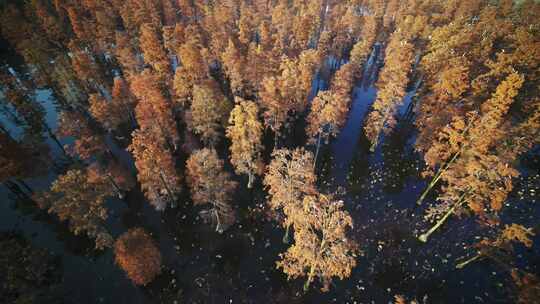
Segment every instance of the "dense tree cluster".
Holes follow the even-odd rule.
[[[114,247],[117,262],[137,285],[146,285],[160,272],[161,254],[143,229],[130,230],[115,241],[105,225],[108,216],[107,201],[115,196],[125,200],[131,190],[139,188],[152,206],[160,211],[192,202],[220,233],[235,223],[239,213],[235,202],[237,190],[242,190],[237,175],[248,176],[247,188],[252,188],[260,176],[269,208],[286,231],[285,242],[293,232],[294,243],[282,254],[277,266],[290,278],[306,277],[306,290],[317,278],[326,291],[333,278],[346,279],[357,264],[358,243],[348,235],[354,224],[344,201],[319,189],[316,163],[321,145],[338,137],[350,114],[354,88],[368,68],[375,68],[377,95],[361,126],[372,151],[405,120],[417,129],[414,146],[425,162],[423,176],[432,178],[416,203],[429,202],[423,218],[434,226],[417,237],[424,242],[453,215],[472,214],[482,227],[502,227],[500,216],[519,171],[518,159],[540,142],[539,64],[540,60],[540,4],[536,1],[439,0],[253,1],[92,0],[10,1],[0,4],[0,31],[2,44],[7,43],[28,66],[19,70],[2,61],[0,68],[0,114],[22,130],[20,137],[0,121],[0,181],[16,194],[27,197],[68,223],[75,234],[84,233],[95,239],[97,248]],[[482,241],[476,260],[516,240],[530,246],[531,231],[516,223],[505,227],[498,238]],[[514,271],[515,282],[525,303],[537,291],[538,278]],[[48,123],[48,113],[37,99],[36,90],[47,88],[57,101],[57,124]],[[58,173],[49,190],[35,194],[25,181],[44,174],[50,166]],[[296,132],[306,136],[308,147],[297,147]],[[134,158],[122,163],[119,156],[124,148]],[[401,111],[408,93],[412,97],[405,116]]]

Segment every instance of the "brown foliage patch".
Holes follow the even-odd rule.
[[[161,255],[158,249],[155,245],[151,237],[141,228],[134,228],[120,236],[115,243],[114,249],[115,259],[118,264],[127,274],[130,279],[137,285],[145,285],[152,281],[161,271]]]

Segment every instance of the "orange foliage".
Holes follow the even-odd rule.
[[[308,124],[306,128],[306,132],[310,137],[310,142],[315,143],[317,136],[321,136],[327,143],[330,136],[337,136],[341,127],[345,124],[348,111],[348,104],[337,95],[331,91],[320,91],[312,102],[311,110],[307,118]]]
[[[241,53],[234,41],[230,39],[228,42],[228,46],[222,54],[222,60],[226,74],[228,76],[233,94],[242,96],[252,94],[252,88],[249,88],[249,83],[246,77],[245,72],[247,65],[246,59]]]
[[[299,209],[297,219],[294,224],[295,231],[294,236],[294,243],[285,253],[280,255],[282,260],[277,262],[277,267],[282,268],[289,278],[295,278],[307,275],[306,289],[315,278],[319,278],[323,286],[323,291],[327,291],[334,276],[343,279],[350,277],[352,269],[356,266],[356,254],[357,250],[355,242],[347,238],[347,231],[353,227],[352,219],[347,211],[343,211],[343,201],[334,201],[332,197],[320,194],[312,196],[305,196]]]
[[[279,134],[280,130],[286,122],[290,114],[299,114],[304,112],[308,103],[308,97],[314,75],[319,63],[319,55],[316,51],[310,50],[305,50],[295,59],[284,57],[280,65],[280,74],[276,77],[272,76],[264,78],[260,94],[260,98],[264,111],[265,124],[275,132]]]
[[[368,138],[372,145],[372,150],[377,146],[381,132],[388,131],[394,127],[396,123],[394,116],[398,107],[406,93],[406,88],[409,81],[408,75],[412,65],[413,59],[413,46],[402,38],[402,35],[398,30],[392,34],[385,53],[385,64],[380,74],[377,84],[378,91],[376,100],[373,105],[373,110],[368,117],[364,129]]]
[[[135,130],[132,135],[132,142],[128,149],[133,155],[135,159],[135,165],[138,171],[137,178],[145,195],[153,206],[158,210],[162,210],[166,208],[167,204],[174,204],[176,200],[176,195],[181,191],[180,184],[181,177],[176,170],[174,160],[170,151],[153,136],[153,134],[143,130]]]
[[[232,109],[232,103],[224,96],[216,82],[212,80],[193,87],[193,100],[190,108],[191,120],[188,125],[193,132],[201,136],[202,140],[209,145],[213,145],[217,143],[222,136],[222,131],[227,125],[229,114]]]
[[[61,137],[74,137],[75,139],[72,149],[70,152],[73,155],[77,155],[84,160],[88,160],[94,156],[99,155],[109,150],[104,140],[103,136],[92,129],[88,120],[82,113],[62,111],[59,116],[58,121],[59,126],[57,132]]]
[[[263,184],[268,188],[269,198],[268,204],[275,211],[281,210],[286,216],[283,226],[290,227],[295,221],[295,216],[299,215],[298,210],[300,210],[303,198],[306,195],[312,194],[316,192],[315,184],[316,180],[316,176],[313,169],[314,158],[312,153],[302,148],[298,148],[294,150],[281,149],[273,151],[271,163],[267,167],[267,172],[264,178]]]
[[[229,120],[230,125],[226,131],[226,135],[231,141],[230,152],[231,150],[231,163],[234,165],[236,174],[248,174],[249,179],[247,188],[251,188],[255,175],[261,175],[263,170],[263,165],[261,156],[261,152],[263,148],[262,142],[263,130],[263,124],[259,121],[257,105],[253,102],[236,97],[236,105],[232,111]]]
[[[192,40],[183,44],[177,49],[180,62],[181,62],[181,66],[176,69],[173,86],[176,97],[176,102],[183,106],[187,105],[191,102],[193,95],[193,87],[202,83],[202,82],[210,78],[208,66],[201,54],[202,47],[196,40]]]
[[[469,208],[478,215],[482,216],[489,210],[496,212],[500,210],[507,195],[512,189],[512,178],[518,175],[517,171],[498,155],[491,151],[505,134],[500,128],[510,107],[523,83],[523,77],[518,74],[513,73],[500,83],[493,95],[490,99],[483,103],[480,115],[473,115],[466,124],[461,118],[456,118],[452,124],[444,128],[438,137],[438,141],[434,142],[426,154],[426,161],[431,167],[442,166],[446,167],[441,177],[446,184],[441,197],[446,200],[455,201],[463,195]]]
[[[106,198],[113,195],[113,188],[102,178],[89,180],[87,171],[73,169],[60,176],[53,182],[50,193],[38,194],[35,198],[41,208],[47,208],[49,213],[57,214],[61,221],[68,221],[70,229],[76,234],[85,233],[90,237],[95,239],[96,248],[101,249],[113,246],[113,238],[108,232],[105,227],[105,221],[108,216],[108,210],[105,205]]]
[[[235,219],[234,209],[231,205],[232,196],[237,186],[236,182],[231,180],[231,175],[223,170],[223,161],[219,159],[217,152],[213,149],[209,149],[205,148],[194,152],[189,158],[186,163],[187,175],[187,181],[191,191],[192,198],[195,204],[200,205],[209,205],[210,208],[201,213],[216,223],[216,231],[221,232],[234,223]]]
[[[161,271],[161,255],[150,235],[141,228],[133,228],[120,236],[115,242],[114,247],[115,261],[127,274],[130,279],[137,285],[146,285],[152,281]]]
[[[116,33],[116,44],[115,55],[122,67],[124,72],[129,76],[133,76],[140,72],[142,67],[142,61],[140,57],[136,53],[136,49],[134,48],[130,38],[127,33],[118,31]]]
[[[525,247],[531,248],[534,242],[529,238],[535,235],[532,228],[528,229],[520,225],[514,223],[510,225],[506,225],[501,235],[501,239],[502,239],[508,242],[513,241],[522,243]]]
[[[89,97],[89,103],[90,105],[89,110],[92,116],[107,129],[111,130],[119,126],[118,117],[123,113],[118,111],[119,109],[114,108],[111,103],[106,100],[105,98],[98,94],[91,94]]]
[[[82,41],[92,41],[95,37],[94,33],[92,29],[93,23],[82,15],[80,7],[70,5],[66,8],[67,12],[71,25],[72,30],[77,38]]]
[[[140,43],[140,47],[144,55],[144,59],[146,63],[151,65],[156,72],[163,77],[168,77],[171,70],[169,59],[164,47],[158,28],[153,27],[151,24],[144,24],[141,26]]]
[[[32,0],[29,4],[32,8],[39,20],[43,29],[47,34],[51,40],[57,43],[63,43],[67,38],[67,34],[62,27],[62,23],[58,17],[52,11],[48,4],[42,0]]]
[[[164,93],[163,85],[160,81],[159,77],[154,74],[151,70],[147,69],[140,74],[132,78],[131,83],[131,91],[137,97],[138,101],[135,111],[137,121],[141,129],[155,134],[158,140],[167,142],[169,146],[176,147],[179,142],[179,137],[175,121],[171,104]]]
[[[377,22],[374,16],[363,16],[364,22],[362,29],[361,36],[360,34],[361,39],[354,45],[351,51],[350,58],[351,63],[356,65],[360,65],[364,64],[372,50],[373,45],[376,39],[377,27]]]

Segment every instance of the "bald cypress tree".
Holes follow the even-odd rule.
[[[385,52],[385,63],[376,85],[378,89],[377,98],[372,107],[373,108],[367,119],[364,129],[368,138],[371,143],[371,149],[373,152],[379,142],[379,138],[382,132],[391,130],[396,125],[395,116],[397,109],[406,93],[407,85],[409,81],[409,74],[413,60],[413,46],[403,38],[402,34],[398,31],[393,32]]]
[[[231,150],[231,162],[235,168],[236,174],[248,174],[248,188],[252,187],[256,175],[260,175],[264,169],[261,154],[263,147],[262,143],[263,125],[259,120],[259,111],[256,103],[236,97],[236,105],[232,111],[229,120],[230,125],[226,131],[227,136],[231,141],[230,152]]]

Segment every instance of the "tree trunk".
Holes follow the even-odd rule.
[[[421,205],[421,204],[426,197],[434,186],[436,185],[442,176],[442,175],[450,166],[457,158],[461,153],[461,151],[458,151],[449,161],[439,168],[439,169],[436,174],[428,185],[427,187],[419,198],[416,203],[417,205]]]
[[[166,190],[170,200],[171,206],[172,207],[176,207],[176,204],[174,196],[167,183],[164,177],[165,176],[161,168],[160,170],[160,178]]]
[[[440,226],[442,226],[449,217],[451,215],[455,212],[454,211],[464,203],[464,198],[466,194],[467,193],[463,193],[457,203],[455,203],[443,217],[430,229],[425,233],[419,236],[418,239],[422,242],[426,243],[430,235],[436,231]]]
[[[429,192],[435,185],[439,180],[441,176],[450,166],[458,157],[466,147],[466,143],[464,143],[461,147],[459,151],[454,154],[454,155],[445,165],[441,166],[431,182],[430,183],[427,188],[421,196],[417,201],[417,205],[420,205],[425,198]],[[472,121],[468,123],[468,124],[461,134],[464,135],[468,130],[472,124]]]
[[[221,233],[224,231],[221,228],[221,223],[219,215],[219,211],[218,213],[216,206],[215,208],[215,203],[213,203],[214,206],[213,211],[216,218],[216,223],[217,221],[216,228],[216,232]]]
[[[374,153],[376,148],[378,144],[378,139],[379,138],[375,139],[375,142],[371,144],[370,149],[369,149],[371,153]]]
[[[248,175],[248,183],[247,188],[250,189],[253,187],[254,178],[254,174],[251,172],[249,172]]]
[[[437,183],[442,175],[443,172],[439,170],[432,180],[430,182],[426,188],[416,202],[416,203],[418,206],[422,204],[423,200],[424,200],[431,190]]]
[[[304,285],[304,292],[307,292],[308,289],[310,284],[313,280],[315,272],[315,268],[313,264],[312,264],[310,268],[310,270],[308,274],[308,278]],[[318,255],[320,258],[323,254],[326,248],[325,247],[326,243],[326,239],[323,231],[323,238],[319,247]]]
[[[284,235],[282,239],[282,242],[285,244],[289,244],[290,242],[290,225],[287,225],[286,228],[286,230]]]
[[[308,274],[308,277],[303,287],[304,292],[307,292],[309,289],[309,287],[313,279],[314,274],[315,270],[315,269],[314,265],[311,265],[310,270]]]
[[[456,269],[461,269],[463,268],[470,263],[475,261],[484,257],[481,253],[478,253],[478,254],[474,256],[471,258],[467,259],[467,260],[456,265]]]
[[[110,174],[106,174],[107,177],[110,183],[114,189],[117,194],[117,195],[120,199],[124,199],[124,195],[123,192],[114,180],[112,176]]]

